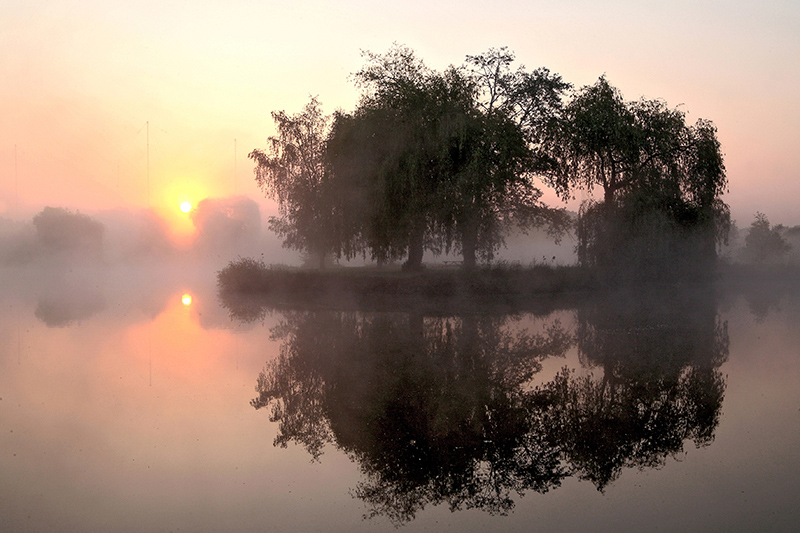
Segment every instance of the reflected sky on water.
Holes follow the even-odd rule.
[[[519,530],[615,530],[688,529],[789,530],[799,517],[795,504],[800,487],[800,296],[784,291],[716,295],[632,294],[595,298],[576,309],[555,309],[549,314],[434,316],[411,312],[367,313],[309,310],[250,312],[251,322],[234,321],[218,302],[212,273],[180,269],[151,281],[122,272],[70,273],[38,278],[36,273],[4,273],[0,329],[0,456],[0,515],[9,530],[46,531],[395,530]]]

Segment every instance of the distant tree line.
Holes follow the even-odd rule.
[[[180,251],[172,241],[167,222],[154,210],[116,210],[103,213],[100,220],[79,211],[75,212],[67,208],[46,206],[28,221],[16,221],[0,218],[0,265],[18,265],[47,260],[54,265],[74,260],[114,262],[158,257],[162,258],[175,257]],[[254,251],[262,246],[261,233],[261,214],[257,203],[249,198],[239,196],[223,198],[203,198],[189,215],[196,231],[191,249],[205,256],[215,253],[233,254],[237,252]]]
[[[777,262],[784,258],[792,248],[786,237],[795,239],[800,236],[800,225],[792,228],[787,228],[780,224],[772,225],[764,213],[757,212],[744,240],[744,246],[742,250],[742,259],[746,262],[760,264]]]
[[[67,209],[47,206],[39,213],[33,217],[33,222],[39,242],[47,249],[55,251],[80,251],[98,256],[102,253],[104,225],[83,213],[74,213]]]
[[[407,47],[396,45],[385,54],[365,53],[366,63],[353,77],[362,94],[355,110],[326,116],[314,97],[299,114],[272,113],[278,129],[266,148],[252,151],[257,184],[279,203],[279,215],[270,219],[270,228],[285,240],[283,245],[317,255],[322,266],[326,256],[350,258],[363,254],[381,262],[405,258],[407,268],[421,268],[424,251],[461,253],[465,269],[474,267],[478,259],[491,260],[512,225],[525,229],[544,227],[557,239],[574,224],[567,212],[544,204],[538,182],[553,188],[562,199],[573,198],[577,191],[603,190],[603,200],[584,202],[577,225],[579,262],[618,275],[663,274],[665,262],[681,272],[712,262],[730,224],[729,207],[719,198],[727,186],[723,157],[714,125],[705,119],[687,125],[684,113],[658,100],[627,101],[603,76],[593,85],[577,89],[547,69],[511,68],[515,56],[504,47],[466,58],[465,64],[438,71],[429,68]]]

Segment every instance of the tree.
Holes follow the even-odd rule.
[[[436,137],[442,113],[439,75],[426,67],[408,47],[396,45],[383,55],[366,52],[367,64],[353,76],[363,92],[358,107],[352,114],[337,114],[330,140],[330,155],[337,183],[356,192],[356,198],[368,198],[367,204],[359,203],[357,209],[364,207],[361,233],[373,256],[380,260],[395,259],[407,253],[406,268],[420,269],[425,246],[436,249],[432,239],[433,211],[441,170],[436,152],[439,148]]]
[[[352,113],[338,113],[335,118],[328,144],[328,151],[337,191],[343,191],[342,201],[346,203],[351,226],[359,236],[359,243],[378,261],[396,260],[407,254],[407,267],[420,268],[426,239],[430,236],[429,228],[431,204],[434,197],[436,173],[425,156],[423,129],[418,126],[420,114],[383,107],[361,107]]]
[[[565,211],[551,209],[539,201],[543,192],[534,184],[534,177],[548,168],[548,163],[541,155],[542,136],[560,108],[562,93],[570,86],[559,77],[542,68],[527,73],[522,65],[515,72],[510,70],[515,56],[504,47],[476,56],[467,56],[466,66],[460,70],[451,70],[451,77],[462,76],[462,84],[472,90],[461,92],[472,100],[462,108],[470,110],[461,124],[462,128],[449,142],[453,175],[446,182],[449,194],[439,195],[448,202],[444,206],[445,227],[456,231],[445,233],[457,236],[466,269],[475,266],[477,251],[488,260],[503,243],[503,236],[512,224],[524,229],[546,225],[556,237],[561,236],[569,223]]]
[[[624,101],[619,91],[602,76],[594,85],[582,88],[565,107],[560,119],[552,122],[543,149],[552,166],[548,170],[549,181],[563,199],[572,198],[576,190],[589,190],[601,186],[604,200],[582,206],[579,234],[579,260],[584,264],[611,270],[627,262],[631,272],[652,272],[658,275],[667,273],[663,266],[673,261],[681,264],[676,273],[709,266],[716,257],[716,245],[724,239],[730,224],[729,207],[719,198],[727,186],[724,163],[715,127],[710,121],[700,120],[693,125],[687,125],[683,111],[670,108],[660,100]]]
[[[786,241],[780,233],[780,227],[771,225],[766,215],[760,212],[757,212],[753,221],[745,238],[745,246],[743,250],[743,254],[748,261],[756,263],[767,263],[779,260],[791,250],[791,245]]]
[[[512,222],[527,227],[549,223],[561,232],[568,222],[564,210],[550,210],[540,202],[541,192],[531,180],[542,159],[534,157],[533,145],[540,129],[560,103],[560,94],[568,85],[544,69],[528,74],[522,68],[513,74],[508,66],[514,56],[503,49],[467,59],[475,69],[450,67],[441,73],[427,68],[408,48],[397,45],[384,55],[367,53],[368,63],[354,78],[365,91],[356,112],[336,116],[329,145],[332,165],[337,182],[355,183],[361,197],[370,198],[363,234],[372,254],[382,260],[408,251],[407,267],[420,268],[423,250],[458,249],[463,255],[465,268],[475,267],[477,253],[489,259],[501,244],[504,231]]]
[[[39,242],[49,250],[62,252],[71,251],[88,252],[96,256],[101,255],[105,229],[104,225],[85,214],[72,212],[64,208],[46,207],[34,217],[33,222]]]
[[[200,201],[191,212],[191,219],[197,230],[198,237],[197,242],[200,246],[211,248],[239,245],[254,241],[261,233],[261,217],[258,204],[251,199],[243,196],[224,198],[206,198]]]
[[[278,134],[270,138],[267,150],[253,150],[248,157],[256,162],[255,174],[257,184],[270,197],[278,201],[279,216],[269,218],[269,227],[284,239],[283,246],[309,252],[319,257],[319,264],[322,269],[326,255],[347,249],[347,238],[338,233],[335,222],[337,210],[331,188],[330,171],[326,155],[326,139],[329,131],[330,117],[323,115],[318,99],[313,97],[301,112],[289,116],[283,111],[273,112],[272,116],[277,126]]]

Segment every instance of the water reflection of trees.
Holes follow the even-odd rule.
[[[62,290],[47,295],[40,298],[34,313],[36,317],[49,327],[66,327],[77,321],[87,319],[106,308],[106,299],[100,292],[92,291]]]
[[[725,381],[718,369],[727,356],[727,330],[717,319],[713,304],[696,299],[676,309],[609,301],[596,302],[579,311],[575,335],[569,333],[556,322],[537,335],[521,329],[503,316],[426,317],[405,313],[294,312],[272,332],[282,343],[280,355],[259,375],[254,408],[270,407],[270,419],[279,423],[275,445],[300,444],[317,460],[329,443],[358,463],[365,477],[352,492],[367,504],[370,515],[384,515],[401,524],[429,504],[447,504],[452,510],[475,508],[502,514],[514,507],[513,497],[529,491],[546,492],[570,475],[589,480],[601,491],[627,467],[649,468],[662,465],[668,456],[681,452],[687,439],[699,446],[711,443],[719,420]],[[537,375],[545,358],[563,356],[576,342],[585,370],[563,370],[544,384]]]
[[[576,377],[565,371],[545,387],[559,407],[557,423],[552,425],[564,457],[578,477],[591,480],[601,491],[627,467],[650,468],[663,465],[666,457],[682,451],[685,440],[692,440],[698,447],[710,444],[719,421],[725,383],[719,368],[728,356],[727,324],[720,322],[710,294],[700,294],[676,298],[671,294],[638,295],[637,299],[613,298],[593,302],[578,311],[577,342],[582,363],[585,367],[602,369],[600,379],[593,376]]]

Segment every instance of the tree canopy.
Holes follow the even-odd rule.
[[[513,55],[503,49],[468,58],[467,65],[438,72],[428,68],[406,47],[396,46],[384,55],[367,53],[367,65],[354,76],[363,93],[355,112],[337,114],[329,142],[334,178],[354,187],[359,198],[370,198],[364,231],[366,244],[379,259],[394,258],[407,252],[409,267],[419,268],[424,248],[437,252],[454,249],[462,253],[466,268],[475,266],[477,253],[489,259],[502,243],[503,232],[512,222],[525,227],[549,223],[556,233],[563,232],[567,218],[562,210],[552,210],[539,201],[542,193],[533,182],[538,163],[533,148],[534,132],[558,104],[567,85],[544,69],[528,74],[522,67],[514,73],[509,70]]]
[[[750,262],[759,263],[767,263],[777,261],[786,255],[792,247],[783,237],[780,232],[781,227],[771,225],[766,215],[760,212],[757,212],[745,238],[745,245],[743,252],[745,259]]]
[[[421,268],[424,251],[461,253],[465,268],[473,268],[479,259],[491,260],[511,227],[546,227],[556,240],[573,224],[564,209],[555,209],[543,203],[540,182],[552,187],[561,199],[572,199],[579,190],[603,189],[603,200],[584,204],[578,228],[580,262],[588,266],[612,265],[627,255],[634,268],[685,257],[699,257],[698,265],[716,257],[716,244],[730,224],[729,210],[719,197],[728,186],[722,152],[713,123],[704,119],[687,125],[684,111],[657,100],[628,101],[602,76],[595,84],[577,89],[547,69],[512,68],[515,57],[507,48],[492,49],[441,71],[429,68],[409,47],[395,45],[383,54],[364,52],[365,65],[352,76],[361,93],[355,109],[324,116],[315,97],[299,114],[273,113],[278,131],[266,150],[253,150],[258,185],[279,202],[280,216],[270,219],[271,228],[284,238],[284,245],[318,254],[350,258],[360,254],[382,261],[405,259],[407,268]]]
[[[105,229],[104,225],[85,214],[72,212],[64,208],[56,208],[47,206],[32,218],[38,241],[47,251],[63,251],[85,252],[97,257],[102,252],[103,240]]]
[[[282,111],[271,113],[277,128],[277,136],[269,137],[269,147],[265,150],[254,149],[248,156],[256,163],[255,171],[256,181],[260,188],[279,203],[279,216],[269,218],[269,227],[284,239],[284,246],[309,252],[318,256],[321,265],[326,254],[341,251],[342,245],[335,232],[335,207],[330,203],[331,195],[329,189],[331,185],[329,166],[326,154],[326,140],[331,119],[322,113],[321,106],[316,98],[312,98],[303,110],[295,115],[289,115]]]
[[[716,256],[716,244],[726,235],[730,220],[728,207],[720,199],[728,184],[721,149],[713,123],[702,119],[691,125],[687,124],[683,110],[668,107],[662,100],[625,101],[617,88],[602,76],[596,83],[576,91],[557,120],[551,122],[544,151],[552,165],[548,170],[549,182],[563,199],[573,198],[577,190],[590,192],[596,187],[603,189],[602,201],[585,203],[578,230],[580,262],[591,266],[609,267],[626,263],[640,273],[665,274],[664,264],[678,265],[676,272],[684,274],[687,268],[702,267]]]

